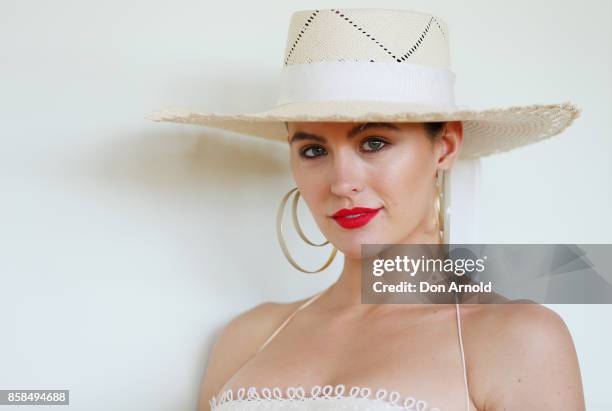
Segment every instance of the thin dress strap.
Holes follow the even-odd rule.
[[[274,332],[264,343],[259,349],[258,352],[262,350],[277,334],[281,331],[298,312],[308,306],[324,293],[328,289],[325,289],[312,297],[305,302],[292,312]]]
[[[460,311],[457,294],[455,292],[455,300],[457,324],[459,343],[460,348],[462,365],[466,398],[466,410],[470,411],[470,398],[468,384],[464,350],[463,343],[461,327],[461,320]]]

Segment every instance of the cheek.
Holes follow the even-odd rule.
[[[404,150],[398,150],[397,154],[389,158],[384,167],[380,168],[379,177],[376,181],[377,190],[386,202],[391,215],[416,217],[429,202],[428,200],[433,182],[433,159],[430,151],[425,147],[409,147]]]
[[[325,193],[325,186],[313,170],[306,165],[300,164],[298,159],[294,163],[292,160],[291,167],[292,175],[301,196],[300,202],[305,202],[312,214],[316,216],[321,213],[325,213],[324,207]]]

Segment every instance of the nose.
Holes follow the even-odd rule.
[[[331,165],[330,178],[331,182],[330,187],[332,193],[341,197],[352,197],[359,193],[363,190],[364,184],[359,161],[350,150],[340,150],[335,154]]]

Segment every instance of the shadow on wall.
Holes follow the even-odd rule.
[[[168,131],[161,131],[156,133],[115,139],[110,143],[90,154],[89,158],[81,158],[82,164],[78,167],[82,177],[90,178],[94,184],[125,185],[134,190],[165,195],[178,191],[186,191],[216,190],[214,194],[220,194],[228,189],[233,192],[255,184],[264,184],[279,177],[288,176],[288,149],[284,143],[266,141],[260,138],[244,136],[228,132],[217,131],[192,125],[164,124]],[[193,130],[180,130],[184,127]]]
[[[133,229],[142,230],[142,224],[154,225],[155,241],[164,241],[164,246],[182,266],[191,267],[181,272],[181,276],[190,276],[194,287],[205,288],[214,295],[222,295],[231,287],[248,288],[254,299],[269,292],[268,287],[257,277],[282,264],[282,257],[276,249],[274,226],[276,209],[282,196],[293,184],[290,173],[288,147],[282,143],[189,125],[162,124],[159,131],[128,136],[111,136],[101,144],[87,151],[79,150],[62,165],[62,183],[69,187],[74,184],[77,201],[90,201],[129,222],[132,217],[143,221],[134,222]],[[229,272],[241,274],[220,279],[221,273],[208,267],[226,266]],[[225,259],[232,248],[239,247],[240,258]],[[126,235],[130,235],[131,227],[126,227]]]

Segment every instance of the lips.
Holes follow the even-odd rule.
[[[367,224],[379,211],[383,207],[376,209],[361,207],[356,207],[351,209],[342,209],[333,214],[332,216],[337,223],[341,226],[345,228],[351,229],[361,227]]]

